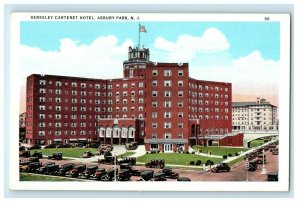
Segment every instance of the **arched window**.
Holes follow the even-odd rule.
[[[134,70],[131,66],[130,70],[129,75],[130,78],[134,76],[133,75]]]

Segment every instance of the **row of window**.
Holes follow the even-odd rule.
[[[228,113],[229,111],[229,109],[227,108],[223,109],[215,108],[204,108],[204,111],[203,110],[203,108],[198,108],[198,111],[196,107],[188,107],[189,111],[195,112],[199,111],[199,112],[208,112],[206,113],[213,112],[217,112],[215,113],[223,112]]]
[[[164,112],[164,118],[171,118],[172,116],[172,112]],[[157,117],[158,113],[159,112],[152,112],[152,118],[157,118],[158,116]],[[183,112],[178,112],[178,116],[179,118],[183,117]]]
[[[47,134],[50,135],[54,134],[56,136],[61,136],[62,134],[67,135],[77,135],[77,134],[81,135],[85,135],[89,134],[90,135],[94,133],[91,131],[82,130],[78,131],[65,131],[57,130],[55,131],[47,131]],[[46,131],[40,130],[38,132],[39,137],[40,136],[44,136],[46,135]],[[95,130],[94,134],[97,135],[97,133]]]
[[[164,86],[167,87],[173,86],[172,85],[172,81],[170,80],[165,80],[164,82]],[[152,82],[152,86],[158,86],[158,80],[153,80]],[[183,86],[183,81],[181,80],[178,81],[178,86],[181,87]]]
[[[177,135],[177,138],[174,134],[173,136],[172,133],[164,133],[164,136],[162,136],[166,139],[173,139],[171,138],[182,139],[183,137],[183,133],[179,133],[175,135]],[[152,133],[151,135],[152,139],[156,139],[158,137],[157,134],[158,133]]]
[[[204,89],[208,91],[209,90],[219,91],[223,91],[223,87],[214,86],[216,87],[211,86],[210,89],[208,85],[206,85],[203,87],[204,86],[200,84],[197,86],[197,84],[189,83],[189,87],[192,88],[197,89],[198,86],[199,91],[200,90],[203,90]],[[226,86],[224,89],[225,92],[228,92],[228,88]]]
[[[100,89],[102,85],[102,89],[106,89],[107,86],[107,89],[113,89],[113,85],[112,84],[108,84],[106,87],[106,84],[89,84],[88,86],[91,88],[94,86],[95,89]],[[87,86],[87,84],[84,82],[71,82],[71,87],[76,87],[80,86],[82,88],[86,88]],[[60,87],[62,86],[63,82],[61,81],[55,81],[55,86]],[[42,85],[46,85],[46,80],[39,80],[39,84]],[[139,81],[138,86],[140,88],[144,87],[144,83]],[[128,84],[126,83],[124,83],[122,84],[123,88],[127,88],[128,86]],[[53,81],[49,80],[51,81],[48,81],[48,84],[51,85],[53,84]],[[130,84],[132,88],[135,87],[135,83],[132,83]],[[64,82],[65,87],[66,86],[69,86],[69,84],[68,82]],[[115,84],[116,88],[120,88],[120,84]]]
[[[75,98],[71,98],[71,103],[78,103],[80,101],[81,104],[83,104],[87,103],[87,99],[83,98],[79,99]],[[106,104],[106,98],[105,100],[95,99],[94,102],[94,104]],[[61,103],[62,101],[62,99],[58,97],[54,98],[54,100],[57,103]],[[39,101],[42,102],[46,102],[46,98],[44,97],[39,97]],[[144,101],[144,99],[142,98],[138,98],[138,102],[141,103],[145,102]],[[113,100],[112,99],[108,99],[107,102],[109,104],[113,104]],[[131,101],[131,103],[135,103],[136,99],[134,98],[132,98]],[[93,104],[93,100],[91,99],[88,100],[89,104]],[[127,99],[123,99],[123,104],[127,104]],[[116,99],[116,104],[118,104],[120,103],[120,99]],[[69,99],[65,98],[67,99],[64,99],[64,102],[67,103],[69,102]],[[50,102],[54,101],[53,100],[52,98],[48,98],[48,101]]]
[[[172,127],[172,122],[164,122],[164,128],[166,128],[167,129]],[[152,122],[152,128],[158,128],[158,123],[156,122]],[[177,124],[178,128],[183,128],[183,124],[184,123],[180,122]]]
[[[203,100],[194,100],[189,99],[188,101],[193,105],[198,105],[196,104],[203,105],[203,104],[204,103],[205,103],[205,105],[213,104],[217,106],[221,104],[222,106],[223,104],[223,102],[215,101],[211,101],[209,102],[208,100],[204,100],[205,101],[203,102]],[[228,106],[229,104],[229,102],[224,102],[225,106]]]
[[[193,97],[197,97],[197,93],[198,95],[198,97],[203,98],[203,97],[208,98],[209,98],[209,94],[211,98],[212,97],[213,97],[217,99],[219,98],[223,98],[223,94],[214,94],[210,93],[212,94],[206,93],[201,93],[193,92],[189,91],[189,95]],[[228,99],[229,97],[226,93],[224,96],[225,99]]]
[[[164,91],[164,97],[171,97],[172,95],[172,91]],[[154,97],[158,97],[158,91],[152,91],[152,96]],[[177,95],[180,97],[183,97],[183,91],[178,91]]]
[[[172,76],[173,72],[174,71],[176,70],[171,71],[173,70],[164,70],[164,76],[165,76],[167,77]],[[158,76],[158,70],[152,70],[152,76]],[[177,73],[178,76],[183,76],[183,70],[178,70]]]
[[[95,91],[97,92],[94,92],[94,95],[100,97],[98,96],[106,97],[106,94],[108,97],[112,97],[113,96],[113,92],[107,92],[109,93],[103,92]],[[61,95],[63,91],[60,89],[50,89],[49,88],[48,93],[52,94],[53,90],[54,91],[56,95]],[[44,88],[39,88],[39,92],[40,94],[44,94],[46,93],[46,89]],[[77,90],[71,90],[71,95],[79,95]],[[87,94],[87,92],[85,91],[80,91],[80,96],[86,96]],[[144,93],[144,91],[142,90],[137,91],[138,95],[143,95]],[[128,92],[126,91],[122,91],[123,96],[128,96]],[[133,96],[136,95],[136,91],[131,91],[131,95]],[[65,95],[68,95],[70,91],[66,90],[64,92]],[[116,96],[120,96],[120,92],[118,90],[116,93]],[[93,94],[92,92],[89,92],[89,95],[92,96]],[[29,97],[28,98],[29,100]]]

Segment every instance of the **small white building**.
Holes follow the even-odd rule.
[[[277,116],[277,106],[275,106],[271,104],[264,99],[257,98],[257,102],[232,102],[232,118],[233,130],[278,130],[279,122]]]

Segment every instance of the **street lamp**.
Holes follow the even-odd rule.
[[[116,152],[114,152],[114,182],[118,181],[117,180],[116,167]]]
[[[265,166],[265,152],[263,148],[263,165],[262,169],[261,174],[265,175],[267,172]]]

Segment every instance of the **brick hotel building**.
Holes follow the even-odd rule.
[[[97,141],[103,143],[120,144],[135,141],[145,144],[146,151],[155,150],[170,152],[180,149],[187,151],[190,144],[210,144],[213,138],[209,137],[218,137],[231,132],[232,122],[232,91],[231,83],[197,80],[189,77],[188,63],[157,63],[151,62],[149,49],[129,47],[128,58],[123,64],[123,78],[110,80],[34,74],[27,77],[26,124],[26,141],[30,144],[45,144],[60,143],[65,144],[75,142],[93,142]]]

